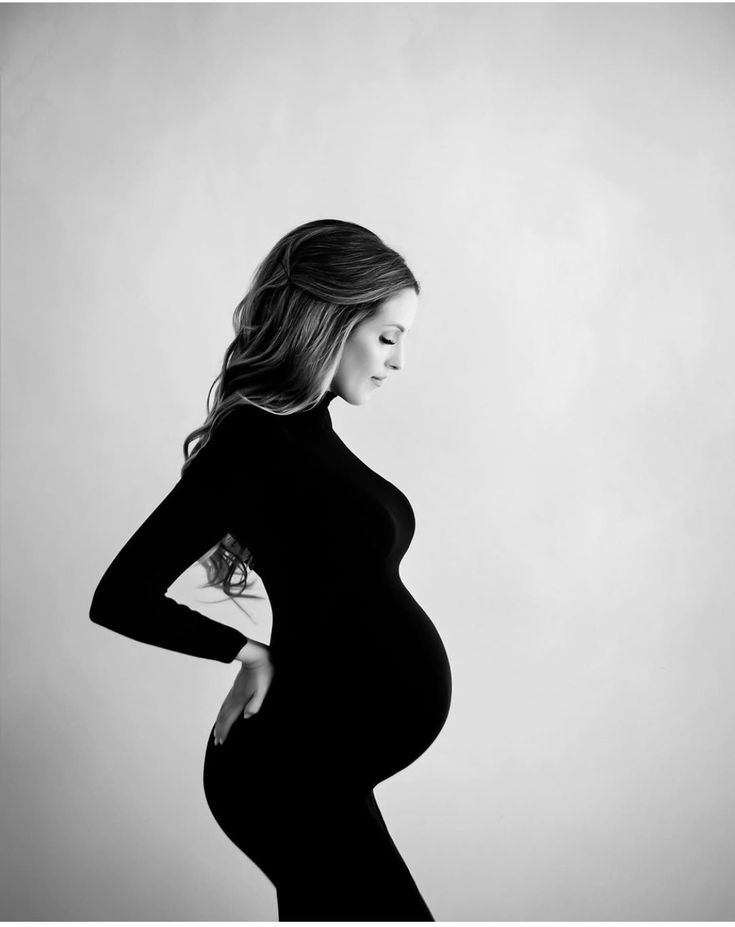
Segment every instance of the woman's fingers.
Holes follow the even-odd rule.
[[[245,705],[239,700],[238,704],[229,704],[222,708],[214,726],[214,739],[216,744],[223,743],[228,735],[231,728],[237,718],[241,716],[246,719],[257,713],[261,706],[263,700],[262,697],[258,699],[252,697]]]
[[[239,715],[239,707],[230,705],[226,708],[221,709],[221,710],[214,727],[214,736],[215,744],[223,743],[227,736],[234,722]]]
[[[272,682],[272,671],[261,677],[244,711],[254,714],[261,710],[263,703],[266,698]]]
[[[270,681],[265,685],[261,684],[256,689],[245,706],[243,713],[243,717],[250,717],[255,714],[261,709],[268,690],[270,686]]]
[[[215,722],[213,735],[215,744],[222,744],[228,735],[233,723],[240,716],[248,720],[260,711],[270,685],[270,678],[268,678],[265,685],[261,680],[260,684],[256,683],[255,689],[243,698],[243,687],[237,692],[234,687],[226,699]]]

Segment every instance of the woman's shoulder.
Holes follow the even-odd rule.
[[[213,446],[223,450],[251,449],[267,450],[267,445],[276,439],[278,432],[276,425],[277,416],[251,404],[240,403],[230,408],[213,423],[209,439]]]
[[[229,409],[220,417],[216,419],[206,440],[191,460],[190,469],[195,472],[206,472],[216,467],[222,473],[234,466],[239,467],[245,458],[249,458],[251,465],[257,460],[264,463],[276,449],[278,430],[271,419],[279,418],[264,410],[250,404],[239,404]]]
[[[224,439],[248,441],[255,434],[262,435],[275,430],[279,416],[250,403],[238,403],[226,411],[214,424],[212,430],[212,435],[216,434]]]

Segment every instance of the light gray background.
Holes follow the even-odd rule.
[[[365,224],[403,252],[425,288],[404,371],[362,408],[334,400],[332,421],[350,447],[409,495],[418,529],[401,574],[444,638],[455,674],[449,723],[425,756],[376,790],[394,838],[438,920],[715,920],[735,917],[735,676],[734,306],[734,8],[716,5],[436,5],[420,4],[2,6],[2,919],[274,920],[274,889],[213,822],[200,787],[204,742],[235,669],[139,644],[91,624],[87,611],[96,582],[119,547],[178,479],[183,437],[203,420],[205,395],[231,337],[230,318],[256,264],[283,232],[309,219],[338,216]],[[267,614],[250,623],[234,607],[199,606],[267,641]],[[172,590],[182,602],[202,601],[196,566]],[[243,770],[242,803],[256,801]],[[376,652],[376,708],[380,708],[380,655]]]

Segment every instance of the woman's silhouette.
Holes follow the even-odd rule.
[[[92,621],[135,639],[186,654],[242,665],[208,737],[203,773],[206,800],[221,828],[276,886],[279,920],[434,920],[387,829],[373,795],[374,786],[409,765],[428,748],[445,723],[451,700],[451,676],[447,655],[434,625],[401,582],[398,567],[415,533],[414,513],[403,493],[360,461],[333,431],[328,406],[336,396],[356,407],[364,403],[404,365],[404,343],[416,317],[419,286],[402,257],[364,227],[336,219],[305,223],[281,239],[257,269],[251,288],[234,312],[235,339],[227,349],[206,422],[186,439],[181,479],[123,547],[100,580],[89,611]],[[269,647],[166,596],[170,584],[198,559],[206,567],[208,583],[231,595],[248,594],[250,567],[263,579],[274,615]]]

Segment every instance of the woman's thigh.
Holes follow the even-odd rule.
[[[334,739],[313,730],[308,738],[273,739],[273,731],[256,717],[235,722],[224,745],[208,744],[204,767],[205,794],[212,813],[225,833],[277,888],[280,920],[433,920],[383,821],[370,785],[361,780],[344,751],[333,749]]]
[[[279,916],[280,920],[341,920],[350,921],[373,920],[434,920],[386,827],[372,793],[317,790],[305,799],[299,810],[290,821],[282,821],[285,850],[280,859],[278,877],[275,881],[278,893]]]

